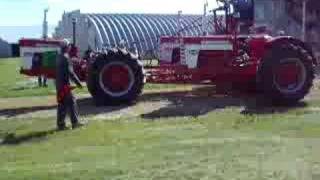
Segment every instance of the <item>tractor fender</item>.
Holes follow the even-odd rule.
[[[283,36],[279,37],[273,38],[266,42],[266,47],[265,45],[266,50],[265,53],[268,53],[268,51],[274,48],[280,47],[283,44],[292,44],[298,46],[302,48],[311,56],[314,66],[316,66],[320,65],[320,64],[315,57],[314,53],[313,52],[312,47],[311,47],[306,43],[300,40],[290,36]]]

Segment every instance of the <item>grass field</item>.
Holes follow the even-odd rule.
[[[96,119],[97,114],[109,112],[123,112],[129,107],[105,107],[94,113],[82,114],[90,122],[85,128],[76,130],[61,132],[55,132],[55,118],[40,116],[12,118],[13,114],[6,120],[0,120],[0,179],[20,180],[49,179],[93,180],[98,179],[114,180],[141,179],[148,180],[177,179],[185,180],[283,180],[320,179],[320,156],[318,152],[320,147],[320,92],[316,88],[305,102],[293,107],[259,107],[249,106],[232,98],[217,97],[185,96],[181,94],[167,95],[159,93],[155,94],[149,92],[143,95],[138,105],[133,105],[134,115],[121,116],[116,118],[107,115],[103,118]],[[8,106],[9,102],[14,102],[16,98],[0,99],[0,116],[11,113],[26,113],[27,105]],[[13,82],[0,79],[1,93],[8,93],[6,97],[13,97],[8,90],[2,87],[11,88],[15,86]],[[38,89],[27,89],[19,91],[21,96],[32,95],[32,90],[43,91]],[[167,102],[164,106],[147,111],[159,101]],[[14,75],[8,68],[6,73],[11,73],[11,77],[15,76],[15,81],[25,81],[20,76]],[[95,109],[91,104],[80,103],[84,110],[90,108]],[[46,103],[44,97],[39,97],[37,103]],[[165,86],[151,87],[158,90]],[[27,111],[37,113],[36,108]]]

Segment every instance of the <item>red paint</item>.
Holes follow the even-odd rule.
[[[58,46],[60,45],[61,41],[57,40],[52,40],[36,39],[21,39],[19,42],[20,47],[44,47],[45,45]]]
[[[75,90],[73,89],[77,88],[69,85],[64,85],[62,89],[58,91],[57,100],[58,103],[62,103],[65,97],[73,91],[71,90]]]
[[[250,52],[251,52],[250,56],[254,59],[259,60],[265,55],[266,51],[269,48],[265,48],[267,47],[267,41],[269,40],[265,38],[267,37],[261,36],[255,36],[257,37],[252,37],[249,42]]]
[[[76,46],[72,45],[69,52],[69,56],[72,58],[77,57],[78,59],[79,55],[79,50]]]
[[[218,75],[220,74],[224,74],[230,71],[229,62],[231,62],[233,57],[232,51],[215,51],[203,50],[199,52],[198,63],[198,67],[202,72],[204,74],[207,76],[213,77]]]
[[[232,36],[230,35],[218,35],[214,36],[207,36],[191,37],[185,36],[187,37],[183,37],[183,42],[186,44],[201,44],[202,41],[228,41],[232,42]],[[177,36],[164,36],[160,38],[160,44],[167,43],[179,43],[179,37]]]
[[[103,73],[103,82],[105,86],[106,87],[112,92],[117,93],[122,92],[128,89],[129,88],[130,80],[131,82],[130,77],[128,69],[120,65],[112,65],[106,69]]]
[[[56,76],[56,71],[53,69],[42,68],[40,69],[33,69],[31,70],[21,69],[20,72],[22,74],[30,76],[37,76],[44,75],[48,78],[50,79],[54,79]]]
[[[77,60],[73,61],[74,72],[76,73],[81,81],[86,81],[87,73],[87,61],[80,59],[75,59]]]
[[[275,75],[275,79],[278,85],[279,85],[283,88],[287,88],[290,85],[294,84],[298,84],[299,80],[302,70],[300,66],[298,66],[294,63],[287,63],[285,64],[281,64],[277,69],[276,67]]]

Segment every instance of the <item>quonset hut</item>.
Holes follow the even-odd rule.
[[[80,48],[81,54],[89,48],[95,50],[99,50],[105,47],[111,47],[119,44],[121,40],[125,40],[127,48],[132,49],[136,47],[143,57],[156,56],[159,37],[162,35],[173,35],[178,33],[178,15],[150,14],[83,14],[79,10],[68,13],[64,13],[62,19],[55,30],[54,38],[72,38],[73,30],[72,23],[75,17],[76,21],[76,45]],[[181,32],[183,35],[194,36],[200,35],[202,31],[201,26],[201,15],[181,15]]]
[[[11,45],[6,41],[0,38],[0,58],[7,58],[11,56]]]

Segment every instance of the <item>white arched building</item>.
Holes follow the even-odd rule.
[[[68,13],[64,13],[62,19],[55,30],[54,38],[72,38],[73,31],[72,24],[73,19],[77,18],[76,29],[76,43],[82,53],[89,48],[94,49],[100,49],[104,47],[108,47],[118,45],[121,40],[123,40],[127,43],[127,47],[130,48],[137,47],[139,51],[142,55],[155,53],[157,49],[159,37],[162,35],[172,35],[177,34],[178,29],[177,25],[178,15],[148,14],[83,14],[79,10]],[[183,15],[181,19],[181,29],[183,29],[182,34],[192,36],[196,36],[201,34],[201,15]]]

